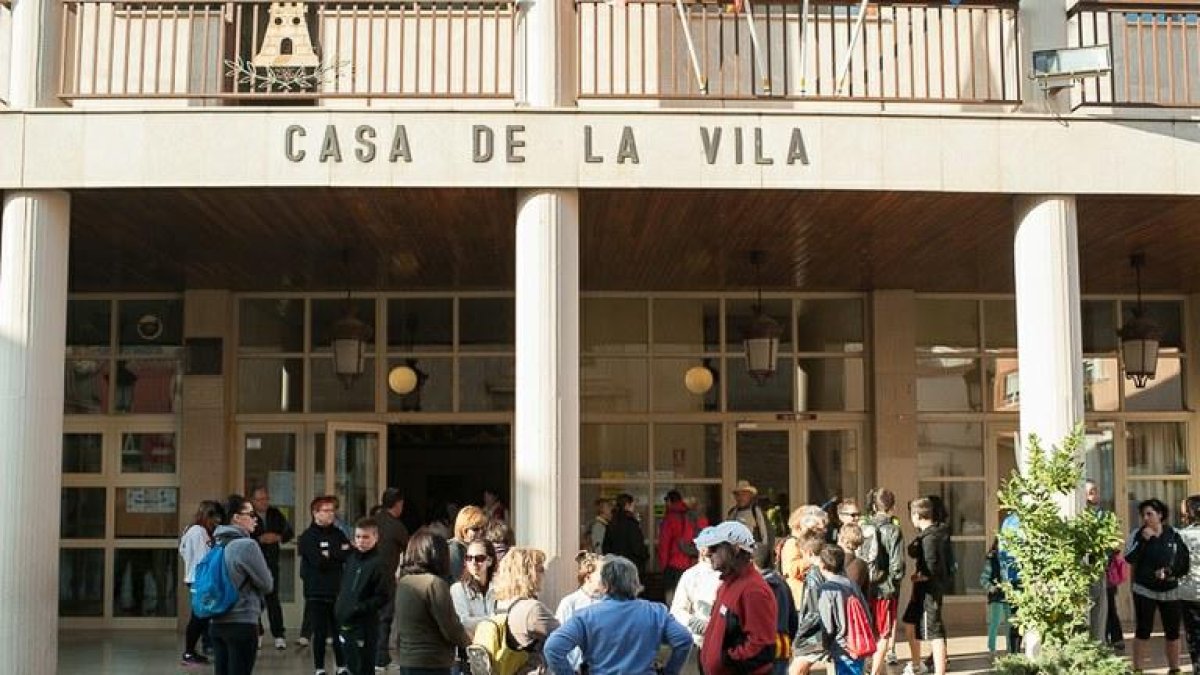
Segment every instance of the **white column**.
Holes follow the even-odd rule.
[[[523,0],[520,5],[515,95],[517,102],[533,107],[572,106],[575,102],[575,53],[576,31],[574,25],[576,11],[572,0]]]
[[[7,101],[12,108],[19,109],[58,106],[58,67],[61,37],[62,3],[55,0],[15,0],[12,5],[12,37]]]
[[[515,529],[519,544],[543,548],[550,558],[542,596],[551,606],[575,588],[574,557],[580,542],[579,503],[579,442],[580,428],[579,363],[579,218],[578,195],[576,190],[527,190],[518,193],[516,236],[516,384],[514,488]]]
[[[1020,432],[1023,442],[1034,432],[1042,439],[1044,448],[1059,443],[1083,419],[1081,330],[1078,245],[1075,197],[1057,196],[1017,196],[1014,203],[1016,222],[1014,257],[1020,381]]]
[[[0,651],[4,656],[6,672],[35,675],[57,672],[59,534],[69,214],[69,195],[63,191],[8,192],[4,197],[0,251],[0,467],[0,511],[10,525],[0,553]]]

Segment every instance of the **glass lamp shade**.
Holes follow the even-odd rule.
[[[696,366],[686,370],[684,381],[684,386],[689,393],[696,395],[701,395],[707,393],[714,386],[714,377],[712,371],[704,366]]]
[[[749,375],[761,385],[776,372],[779,347],[779,338],[782,332],[778,323],[768,315],[758,312],[753,324],[744,339],[744,348]]]
[[[356,378],[363,374],[364,368],[366,336],[370,328],[351,312],[336,321],[333,326],[331,344],[333,355],[335,373],[346,389],[350,388]]]
[[[416,389],[418,384],[418,374],[412,367],[405,365],[401,365],[391,369],[388,375],[388,384],[391,391],[399,395],[407,395]]]
[[[1133,381],[1136,388],[1144,388],[1148,380],[1155,378],[1161,332],[1154,322],[1142,315],[1141,311],[1135,310],[1133,316],[1120,330],[1122,355],[1125,369],[1125,376]]]

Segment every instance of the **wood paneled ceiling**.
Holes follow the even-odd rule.
[[[402,290],[505,289],[513,287],[516,193],[506,189],[295,189],[165,189],[76,191],[72,203],[71,287],[77,291],[130,291],[224,288],[235,290]],[[748,253],[758,248],[768,253],[760,274],[764,288],[777,290],[859,291],[883,288],[909,288],[927,292],[1012,292],[1012,199],[1004,195],[892,192],[655,190],[581,190],[581,261],[583,290],[751,290],[757,281]],[[1127,256],[1136,249],[1148,254],[1143,285],[1148,292],[1198,292],[1200,283],[1200,200],[1181,198],[1081,197],[1078,202],[1082,284],[1084,293],[1128,293],[1134,287]]]

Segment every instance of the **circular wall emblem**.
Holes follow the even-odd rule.
[[[158,316],[151,314],[147,314],[139,318],[136,326],[138,335],[143,339],[147,341],[152,341],[158,339],[162,334],[164,329],[162,321]]]

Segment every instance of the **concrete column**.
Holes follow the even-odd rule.
[[[1057,444],[1083,420],[1081,326],[1076,206],[1074,196],[1017,196],[1014,203],[1016,226],[1014,256],[1020,383],[1020,436],[1023,445],[1030,434],[1037,434],[1046,446]],[[1077,505],[1064,503],[1064,508],[1071,512]],[[1026,461],[1022,449],[1021,464]]]
[[[15,0],[12,5],[12,25],[11,60],[9,64],[8,101],[10,106],[15,109],[59,106],[61,101],[57,98],[61,44],[62,3],[52,0]],[[5,93],[0,89],[0,98]]]
[[[0,510],[12,525],[0,555],[0,653],[6,654],[4,670],[11,673],[37,675],[57,672],[59,535],[64,387],[64,372],[70,203],[68,193],[52,191],[6,192],[4,197],[0,249],[0,467]]]
[[[915,322],[915,293],[910,290],[883,290],[872,293],[874,413],[874,437],[875,459],[873,484],[869,487],[879,486],[888,488],[896,494],[899,515],[904,528],[910,527],[903,505],[918,496],[917,471],[916,329]]]
[[[572,0],[524,0],[519,3],[517,65],[514,91],[517,102],[533,107],[575,106],[576,91],[575,54],[576,31],[574,25],[576,11]]]
[[[518,544],[544,549],[549,557],[542,598],[551,606],[576,587],[573,556],[578,550],[580,535],[579,506],[580,398],[579,371],[579,198],[576,190],[529,190],[518,193],[516,235],[516,400],[514,439],[514,516]]]

